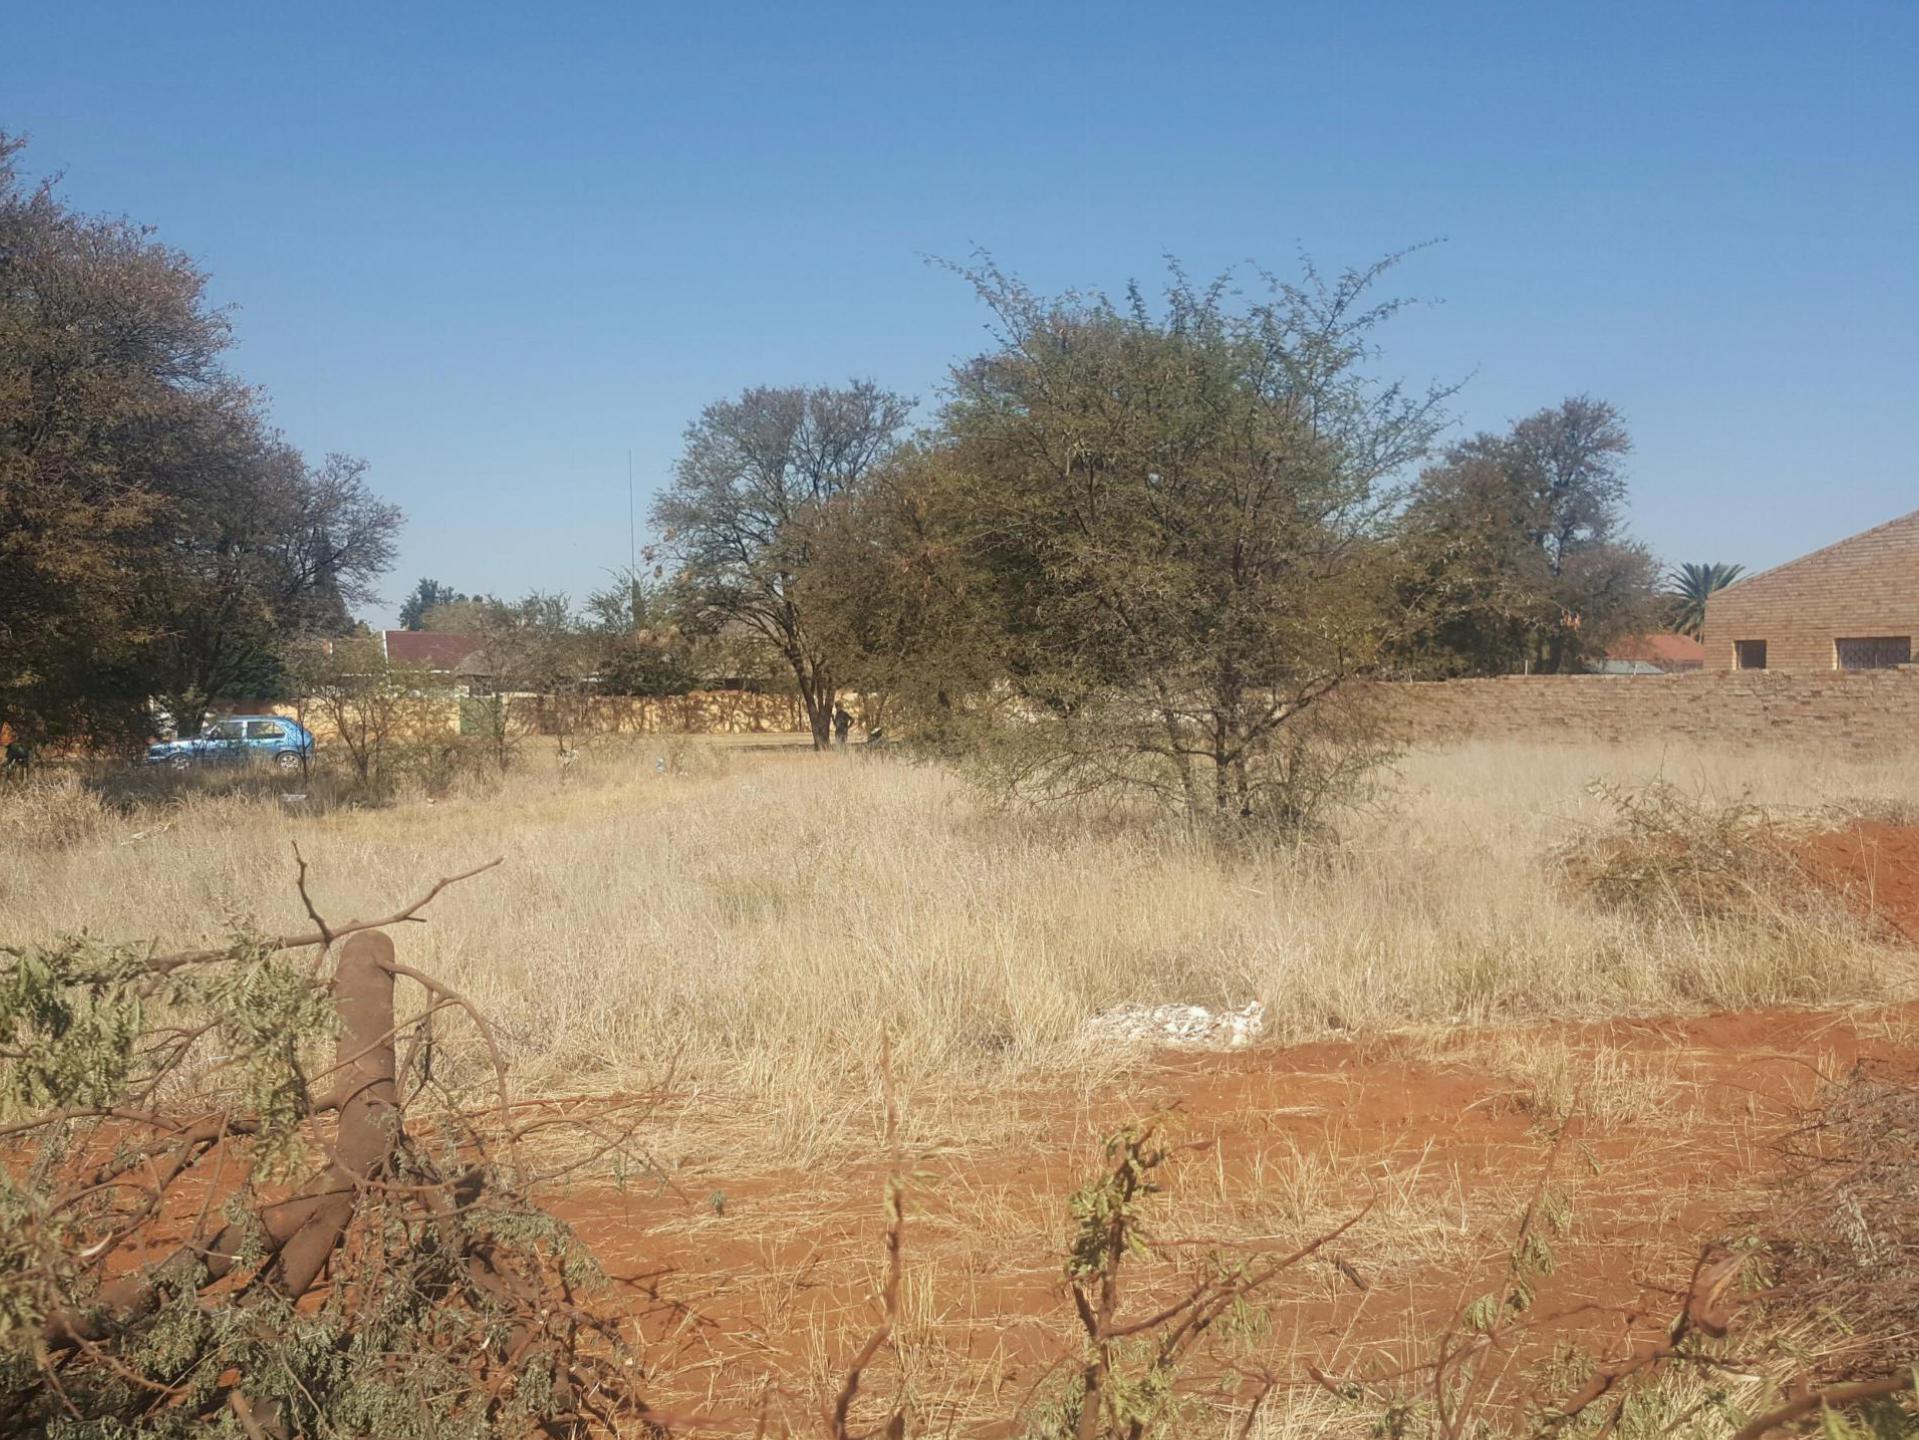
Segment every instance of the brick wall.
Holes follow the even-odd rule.
[[[1919,657],[1919,511],[1719,591],[1708,602],[1703,639],[1708,670],[1731,670],[1737,640],[1765,640],[1768,671],[1832,673],[1835,669],[1835,641],[1840,638],[1912,636]]]
[[[1858,673],[1699,672],[1657,676],[1536,676],[1377,685],[1372,691],[1382,702],[1392,731],[1412,743],[1443,743],[1468,739],[1621,743],[1679,740],[1733,748],[1782,747],[1861,756],[1919,751],[1919,668]]]
[[[805,715],[796,697],[735,691],[711,691],[654,699],[631,697],[593,697],[580,712],[568,717],[580,734],[675,734],[696,735],[806,732]],[[409,738],[463,733],[461,700],[451,697],[426,700],[415,706],[402,727]],[[544,732],[536,695],[508,696],[513,734]],[[305,709],[306,722],[323,745],[338,738],[326,721],[310,704]],[[247,713],[300,714],[301,706],[284,703],[265,707],[239,707]]]

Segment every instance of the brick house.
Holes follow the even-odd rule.
[[[1714,594],[1708,602],[1702,636],[1708,670],[1770,670],[1798,673],[1884,669],[1913,663],[1915,637],[1919,637],[1919,510],[1739,582]]]

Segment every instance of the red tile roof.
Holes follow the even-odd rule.
[[[1706,654],[1703,644],[1690,637],[1674,633],[1654,633],[1630,637],[1614,642],[1606,648],[1606,658],[1618,660],[1641,660],[1669,668],[1703,666]]]
[[[482,636],[452,632],[388,630],[383,632],[383,642],[389,663],[407,665],[424,666],[433,670],[451,672],[482,644]]]

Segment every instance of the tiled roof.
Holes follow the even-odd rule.
[[[1694,638],[1674,633],[1653,633],[1629,637],[1606,646],[1606,658],[1617,660],[1641,660],[1668,666],[1703,664],[1706,654],[1704,646]]]
[[[421,666],[438,671],[452,672],[483,643],[480,636],[466,633],[400,630],[386,630],[382,636],[388,661],[393,664]]]

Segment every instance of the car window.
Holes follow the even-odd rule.
[[[238,721],[224,721],[208,728],[205,732],[205,738],[216,740],[233,740],[242,738],[242,729]]]
[[[268,720],[247,721],[247,735],[249,739],[277,739],[284,738],[287,732],[280,722]]]

